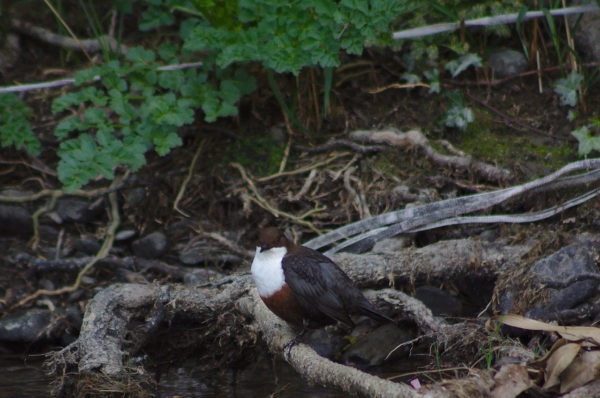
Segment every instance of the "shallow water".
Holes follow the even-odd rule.
[[[26,358],[18,355],[4,355],[0,357],[0,398],[41,398],[50,396],[50,380],[43,372],[42,367],[43,357],[36,357],[30,356]]]
[[[182,398],[208,398],[267,397],[274,393],[281,398],[294,398],[298,397],[317,398],[339,398],[348,396],[337,391],[315,386],[309,386],[303,379],[299,377],[287,363],[279,361],[274,365],[270,359],[261,359],[242,370],[238,371],[229,370],[218,374],[208,374],[196,370],[192,362],[176,368],[172,368],[162,375],[159,385],[159,396],[164,398],[176,396]],[[43,357],[26,357],[15,355],[0,356],[0,398],[39,398],[50,397],[50,379],[44,373],[42,369]]]

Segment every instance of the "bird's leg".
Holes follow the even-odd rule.
[[[284,353],[284,357],[290,356],[289,355],[291,351],[291,348],[299,343],[301,338],[303,337],[307,330],[307,322],[303,320],[303,324],[302,328],[298,334],[292,339],[284,345],[283,349]]]

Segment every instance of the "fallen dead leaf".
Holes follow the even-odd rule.
[[[576,357],[581,347],[578,343],[567,343],[557,348],[548,358],[546,364],[546,380],[541,389],[547,390],[559,384],[561,375],[572,363]]]
[[[540,321],[513,314],[508,314],[506,315],[502,315],[492,318],[497,321],[507,325],[523,329],[531,330],[556,332],[562,336],[565,340],[581,342],[582,345],[587,346],[600,346],[600,328],[588,326],[562,326],[554,325]]]
[[[583,351],[561,375],[561,382],[560,393],[562,394],[573,390],[584,385],[600,376],[600,351]]]
[[[534,385],[534,381],[529,378],[527,367],[517,364],[509,364],[501,367],[494,377],[495,386],[491,392],[491,396],[494,398],[514,398]]]

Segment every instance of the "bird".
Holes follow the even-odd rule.
[[[343,270],[333,261],[318,251],[296,244],[290,240],[276,227],[268,227],[259,231],[259,240],[251,267],[251,272],[259,295],[267,307],[277,316],[293,326],[302,328],[301,335],[307,328],[314,329],[339,322],[353,328],[354,323],[350,315],[365,315],[381,323],[396,322],[378,310],[368,301]]]

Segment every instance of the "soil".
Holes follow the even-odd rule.
[[[29,239],[4,237],[0,243],[4,254],[0,260],[3,314],[35,306],[74,307],[82,312],[88,300],[103,286],[139,278],[158,283],[181,282],[188,269],[181,261],[181,251],[193,244],[203,246],[205,260],[194,266],[221,275],[247,270],[258,228],[274,224],[286,229],[298,241],[306,241],[320,233],[366,217],[401,208],[413,202],[393,188],[405,186],[423,202],[489,190],[534,179],[578,159],[577,143],[569,133],[578,123],[567,119],[567,109],[561,106],[550,85],[560,76],[558,71],[544,72],[541,79],[544,90],[540,94],[537,75],[515,76],[499,84],[490,84],[485,69],[463,74],[460,81],[441,80],[444,90],[457,90],[464,94],[466,105],[474,109],[476,120],[466,131],[444,128],[438,121],[448,105],[444,95],[431,95],[426,88],[389,89],[373,95],[367,91],[396,83],[403,68],[390,51],[387,55],[368,50],[361,58],[347,57],[336,74],[329,114],[322,118],[319,70],[303,71],[299,77],[280,76],[278,81],[306,131],[286,122],[280,107],[268,89],[263,71],[254,70],[260,88],[239,103],[240,115],[208,124],[198,112],[195,123],[182,129],[183,145],[164,157],[149,153],[148,164],[128,179],[117,194],[122,221],[117,232],[132,231],[135,237],[116,241],[110,255],[122,258],[132,255],[131,241],[158,230],[166,234],[169,248],[159,261],[174,268],[149,267],[124,273],[104,262],[90,271],[80,288],[66,295],[44,296],[21,305],[19,301],[41,288],[53,289],[72,284],[77,273],[72,269],[33,270],[13,258],[24,253],[39,259],[55,259],[79,254],[76,244],[83,237],[101,242],[110,217],[104,209],[89,221],[56,223],[50,210],[39,219],[43,232],[35,247]],[[319,152],[305,150],[348,135],[352,131],[391,127],[401,130],[420,129],[439,150],[443,150],[439,140],[448,140],[455,148],[476,159],[509,169],[515,177],[502,183],[486,181],[474,173],[443,168],[424,157],[419,149],[392,149],[364,155],[345,148]],[[2,191],[34,192],[61,187],[54,172],[57,161],[52,130],[59,120],[49,111],[52,99],[70,87],[29,92],[22,96],[34,110],[32,124],[45,149],[37,160],[13,149],[3,148],[0,157],[3,168],[0,178]],[[65,77],[75,69],[75,62],[62,63],[56,49],[24,37],[18,64],[3,73],[0,86]],[[496,229],[500,237],[509,237],[514,243],[533,234],[555,233],[547,241],[564,240],[597,224],[597,204],[585,204],[537,225],[501,226]],[[481,234],[480,226],[447,228],[413,235],[415,244],[421,246],[452,237]],[[172,348],[175,353],[206,339],[228,338],[202,329],[192,337],[183,331]],[[588,88],[579,116],[582,121],[600,107],[600,94],[598,86]],[[66,320],[62,326],[55,326],[65,334],[53,334],[38,350],[45,351],[47,342],[64,344],[76,337],[77,325]],[[553,196],[511,204],[513,212],[534,211],[561,199]],[[326,161],[305,190],[310,171],[259,181],[281,169],[291,171]],[[240,163],[254,181],[261,196],[281,213],[257,205],[255,193],[232,162]],[[210,364],[228,365],[239,360],[239,356],[206,357]],[[213,232],[236,244],[238,252],[231,258],[231,247],[208,236]],[[33,212],[46,204],[46,199],[19,204]],[[196,152],[200,151],[190,181],[184,182]],[[93,181],[86,189],[107,187],[108,180]],[[185,183],[177,211],[173,206]],[[532,255],[531,261],[544,252],[543,247]],[[366,207],[356,200],[357,195],[365,199]],[[290,156],[283,161],[288,143]],[[473,314],[483,308],[471,308]]]

